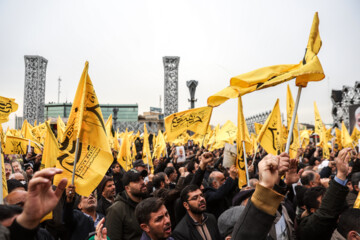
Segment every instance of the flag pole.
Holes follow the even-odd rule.
[[[299,86],[296,100],[293,113],[292,119],[290,127],[287,141],[286,146],[285,152],[288,153],[289,153],[289,151],[292,135],[293,137],[293,131],[295,123],[297,111],[299,103],[302,87],[303,86]]]
[[[2,142],[0,138],[0,165],[1,173],[0,177],[1,175],[0,184],[0,204],[3,204],[3,178],[2,173],[3,175],[2,167],[3,169],[2,163],[3,159],[2,161]],[[1,124],[0,127],[2,127]],[[4,167],[5,169],[5,166]]]
[[[245,146],[245,141],[242,141],[243,149],[244,159],[245,163],[245,167],[246,175],[247,184],[248,188],[250,186],[249,181],[249,176],[248,169],[247,158]]]
[[[73,169],[72,178],[71,184],[74,185],[74,181],[76,168],[76,164],[78,160],[79,143],[79,138],[77,138],[75,152],[75,156]]]

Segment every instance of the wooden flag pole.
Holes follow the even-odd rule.
[[[245,146],[245,141],[242,141],[243,146],[243,150],[245,165],[246,177],[247,181],[247,185],[248,187],[250,186],[249,181],[249,176],[248,169],[247,158]]]
[[[299,86],[296,100],[293,113],[292,119],[290,127],[287,141],[286,146],[285,152],[288,154],[289,154],[289,150],[293,131],[295,123],[297,111],[299,103],[302,87],[303,86]]]
[[[78,159],[79,143],[79,138],[77,138],[75,151],[74,166],[73,165],[72,179],[71,184],[74,185],[74,181],[76,169],[76,164],[78,160],[77,157]]]

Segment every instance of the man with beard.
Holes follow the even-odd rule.
[[[114,202],[116,194],[115,190],[115,186],[113,178],[107,176],[106,175],[100,183],[98,188],[99,192],[101,195],[99,199],[97,208],[97,212],[101,213],[104,215],[106,215],[106,211]]]
[[[135,215],[135,209],[138,203],[145,197],[147,193],[147,189],[144,182],[144,177],[148,176],[146,171],[139,172],[135,169],[131,169],[123,175],[123,183],[125,190],[121,194],[117,195],[114,203],[107,209],[106,222],[105,226],[107,227],[108,237],[112,240],[137,240],[141,238],[142,232],[141,228],[137,222]]]
[[[75,200],[75,186],[70,184],[66,190],[66,202],[64,205],[63,219],[66,226],[70,231],[71,235],[70,239],[73,240],[86,239],[90,233],[95,231],[95,228],[98,223],[105,215],[96,212],[97,204],[97,198],[95,193],[91,193],[89,197],[80,196]],[[79,209],[73,209],[75,204],[77,207]],[[76,205],[75,202],[78,204]]]
[[[26,172],[27,181],[30,181],[33,176],[34,171],[33,170],[33,164],[31,163],[26,163],[25,165],[24,163],[25,174]]]
[[[137,206],[135,210],[135,215],[141,228],[143,231],[143,233],[140,240],[174,240],[170,237],[171,231],[171,226],[170,217],[168,212],[162,200],[158,198],[151,197],[140,202]]]
[[[186,209],[187,213],[178,224],[175,229],[173,233],[173,238],[177,240],[195,239],[204,240],[202,239],[210,240],[221,239],[216,220],[215,216],[211,214],[205,213],[206,207],[206,201],[204,195],[197,185],[189,185],[183,189],[181,193],[181,200],[185,209]]]

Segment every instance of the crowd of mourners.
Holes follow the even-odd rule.
[[[130,170],[126,171],[119,165],[114,152],[114,162],[96,189],[90,196],[78,196],[76,187],[70,184],[64,178],[56,187],[52,185],[53,176],[62,172],[55,168],[39,170],[42,156],[29,151],[25,156],[4,155],[8,194],[0,208],[0,239],[42,239],[83,240],[87,239],[136,240],[168,240],[203,239],[207,240],[236,239],[240,240],[255,239],[360,239],[360,210],[353,207],[359,191],[360,177],[360,156],[357,149],[346,148],[339,151],[335,148],[331,151],[330,159],[324,159],[321,148],[311,143],[304,149],[299,149],[296,158],[292,160],[286,152],[276,156],[266,153],[261,147],[255,156],[248,155],[249,183],[239,187],[238,170],[235,166],[223,168],[224,149],[218,149],[211,152],[198,145],[186,144],[185,149],[186,161],[178,164],[175,146],[167,145],[167,155],[159,159],[153,159],[153,168],[143,163],[141,140],[137,139],[136,147],[137,155]]]

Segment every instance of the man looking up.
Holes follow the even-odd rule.
[[[141,228],[137,222],[135,215],[135,209],[138,203],[146,196],[147,190],[144,181],[144,177],[148,176],[146,171],[139,172],[135,169],[131,169],[123,175],[123,183],[125,190],[120,194],[116,198],[114,204],[107,209],[106,222],[106,227],[108,231],[108,237],[112,240],[137,240],[141,238],[142,232]]]
[[[182,190],[181,195],[181,200],[183,205],[187,212],[186,214],[178,224],[175,229],[172,236],[177,240],[194,239],[198,239],[200,240],[205,239],[210,240],[221,239],[217,224],[215,217],[211,214],[205,213],[206,209],[206,201],[204,196],[198,186],[194,185],[188,185]]]
[[[170,217],[168,212],[162,200],[158,198],[151,197],[140,202],[137,206],[135,210],[135,215],[141,228],[143,231],[143,233],[140,240],[174,240],[170,237],[171,231],[171,226]]]

